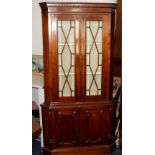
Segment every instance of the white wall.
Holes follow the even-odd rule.
[[[32,0],[32,54],[38,54],[36,55],[40,54],[39,55],[43,53],[42,35],[42,26],[41,15],[41,11],[40,7],[38,3],[41,2],[49,1],[54,2],[52,1],[63,2],[90,2],[105,3],[103,2],[111,3],[115,3],[118,1],[116,0]]]
[[[42,39],[42,27],[41,16],[41,12],[40,8],[38,4],[41,0],[32,0],[32,53],[35,54],[42,54],[43,50]]]

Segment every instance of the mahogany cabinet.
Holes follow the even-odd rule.
[[[42,12],[43,41],[44,67],[44,78],[45,102],[42,106],[42,120],[43,126],[44,146],[43,151],[45,155],[61,154],[62,155],[68,154],[85,155],[100,155],[104,153],[111,152],[115,146],[115,105],[112,99],[112,88],[113,60],[114,42],[115,12],[116,6],[115,4],[101,3],[64,3],[44,2],[40,4]]]

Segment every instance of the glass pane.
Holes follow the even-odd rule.
[[[90,89],[90,95],[97,95],[97,88],[95,82],[93,80],[93,82]]]
[[[93,45],[94,49],[93,47],[90,53],[90,64],[89,64],[92,70],[92,71],[94,75],[96,71],[98,66],[98,53],[96,48],[95,45]]]
[[[74,96],[75,94],[75,69],[74,65],[75,53],[75,21],[58,21],[58,54],[59,52],[58,56],[59,72],[59,97],[61,97]]]
[[[101,77],[102,59],[102,52],[103,54],[102,48],[103,42],[102,38],[103,28],[103,21],[86,21],[86,66],[87,64],[86,73],[86,94],[87,96],[96,95],[101,95]]]
[[[59,32],[58,36],[59,34],[58,41],[59,45],[62,44],[63,45],[65,41],[65,36],[64,38],[63,32],[61,27],[58,28],[58,34]]]
[[[61,56],[62,54],[62,66],[66,74],[69,72],[71,65],[71,54],[67,45],[65,45],[64,50],[63,49]],[[61,60],[60,58],[59,62]]]
[[[65,36],[67,37],[68,34],[70,30],[70,21],[62,21],[62,25],[60,26],[62,26],[62,30]]]

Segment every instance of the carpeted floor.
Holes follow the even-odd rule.
[[[37,140],[33,140],[32,143],[32,155],[43,155],[41,151],[40,143],[41,142]],[[122,155],[122,151],[117,149],[111,154],[108,155]]]
[[[37,140],[33,140],[32,143],[32,155],[42,155],[40,143],[41,142]]]

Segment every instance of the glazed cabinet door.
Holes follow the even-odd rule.
[[[109,27],[110,22],[110,18],[111,19],[109,15],[103,14],[105,15],[83,15],[82,18],[81,39],[82,39],[81,50],[81,56],[82,60],[81,64],[82,68],[81,72],[82,90],[82,94],[83,98],[90,99],[94,98],[97,99],[110,99],[109,90],[111,89],[110,86],[110,67],[111,46],[110,42],[111,36],[110,38],[111,31],[111,27]]]
[[[69,101],[73,101],[75,100],[75,96],[78,97],[79,91],[79,85],[76,83],[80,83],[80,74],[79,57],[79,23],[78,16],[74,15],[51,15],[51,27],[48,28],[51,30],[51,55],[52,55],[51,59],[51,63],[52,85],[54,89],[52,91],[53,95],[53,101],[62,101],[66,100]]]

